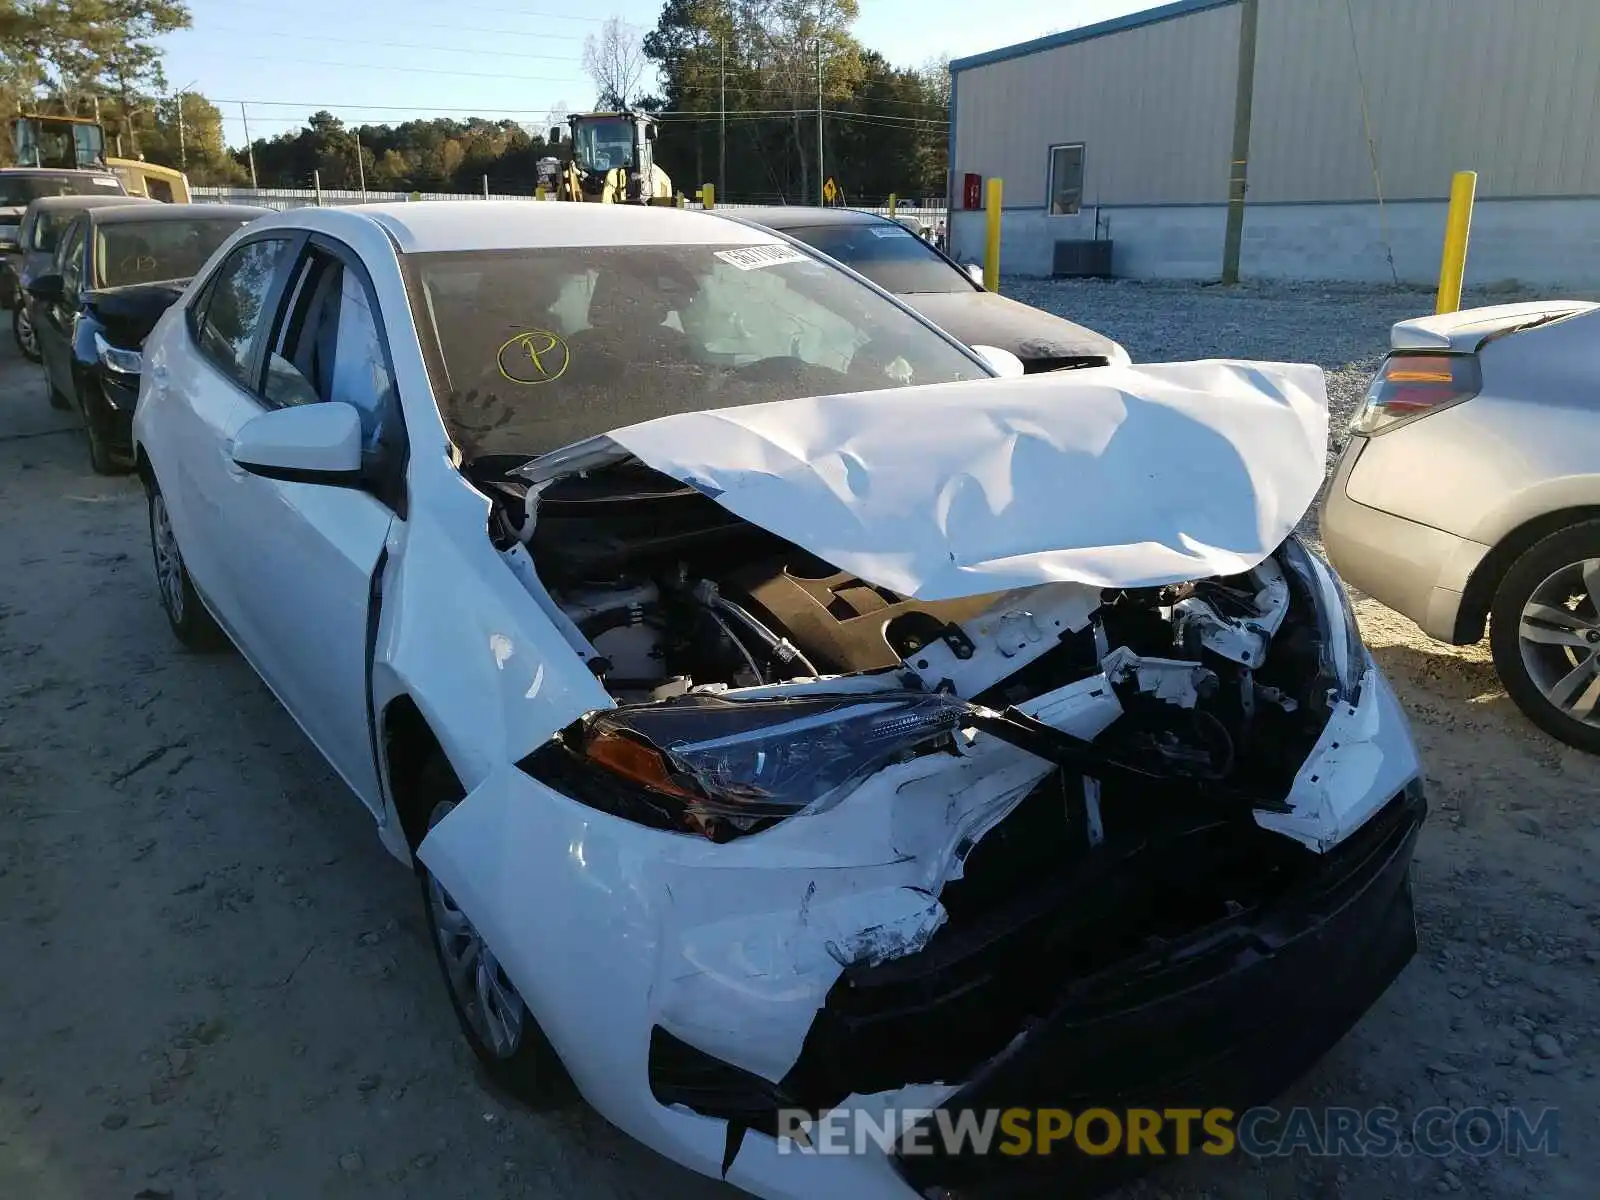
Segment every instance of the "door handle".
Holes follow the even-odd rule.
[[[152,382],[158,386],[165,386],[169,378],[169,370],[164,364],[153,366],[151,373]]]

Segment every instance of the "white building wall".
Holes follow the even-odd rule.
[[[1437,277],[1449,176],[1460,168],[1479,171],[1479,195],[1468,262],[1468,281],[1600,287],[1600,0],[1347,0],[1271,0],[1261,0],[1242,268],[1245,277],[1428,282]],[[955,170],[999,174],[1007,181],[1002,270],[1048,275],[1055,240],[1100,235],[1115,241],[1114,271],[1128,277],[1208,279],[1220,274],[1235,84],[1239,5],[1230,4],[958,73]],[[1085,207],[1079,218],[1043,214],[1047,146],[1072,139],[1086,142]],[[982,254],[982,214],[954,213],[952,245],[961,258]],[[1107,113],[1079,92],[1108,74],[1121,82],[1120,113]],[[1129,143],[1127,166],[1109,170],[1095,146],[1106,137]],[[1366,135],[1369,122],[1378,166],[1376,181]],[[1387,204],[1377,207],[1378,179]]]
[[[955,115],[956,179],[968,171],[1004,179],[1006,207],[1041,208],[1046,202],[1049,146],[1064,143],[1084,143],[1084,204],[1139,202],[1188,203],[1226,200],[1238,26],[1238,5],[1227,5],[958,73]]]

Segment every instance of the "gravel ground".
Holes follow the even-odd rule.
[[[540,1116],[507,1104],[485,1087],[458,1036],[427,948],[414,882],[383,853],[362,811],[238,656],[194,657],[175,648],[158,609],[138,486],[90,475],[81,438],[6,345],[0,348],[0,706],[0,1009],[0,1200],[211,1200],[226,1197],[557,1197],[733,1200],[731,1189],[680,1170],[618,1134],[587,1110]],[[1429,1192],[1499,1198],[1593,1197],[1600,1175],[1597,970],[1600,956],[1600,776],[1594,760],[1560,748],[1522,722],[1496,683],[1483,648],[1441,648],[1395,615],[1363,600],[1362,627],[1410,714],[1427,763],[1433,807],[1415,870],[1422,952],[1380,1002],[1282,1103],[1395,1107],[1406,1119],[1430,1105],[1558,1107],[1562,1150],[1555,1158],[1296,1158],[1182,1163],[1127,1190],[1127,1197],[1403,1197]],[[1213,289],[1014,281],[1008,290],[1120,337],[1137,359],[1222,355],[1318,361],[1329,370],[1338,426],[1358,397],[1392,320],[1428,309],[1426,294],[1334,289]]]

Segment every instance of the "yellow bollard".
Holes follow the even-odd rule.
[[[998,293],[1000,275],[1001,217],[1003,188],[1001,178],[990,178],[987,183],[986,218],[987,222],[985,255],[983,273],[985,290]]]
[[[707,210],[715,209],[715,186],[709,182],[702,185],[701,196],[702,207]]]
[[[1477,175],[1472,170],[1455,173],[1452,183],[1436,303],[1436,313],[1441,314],[1458,311],[1460,307]]]
[[[681,209],[686,207],[686,199],[683,193],[679,192],[676,198],[676,206]]]
[[[891,193],[888,198],[888,215],[891,220],[895,219],[897,210],[897,194]]]
[[[535,186],[534,197],[536,201],[544,201],[546,197],[546,193],[544,184],[540,183]]]

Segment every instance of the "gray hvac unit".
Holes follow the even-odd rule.
[[[1054,243],[1053,276],[1060,277],[1111,278],[1113,240],[1080,240],[1059,240]]]

